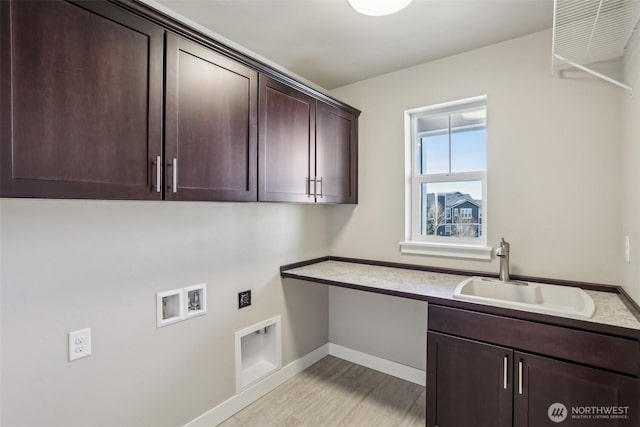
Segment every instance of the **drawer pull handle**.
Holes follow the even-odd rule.
[[[313,196],[314,198],[316,195],[316,186],[317,184],[316,179],[313,179],[309,178],[308,181],[308,196],[309,198]],[[312,190],[312,181],[313,183],[313,193]]]
[[[506,390],[508,387],[508,378],[507,380],[508,372],[508,356],[504,356],[503,363],[503,388]]]
[[[156,192],[159,193],[161,192],[161,156],[157,156],[156,159],[155,165],[156,169]]]
[[[177,166],[178,168],[177,162],[177,158],[173,158],[173,184],[172,189],[173,193],[177,193],[177,176],[178,178],[177,171]]]
[[[519,394],[522,395],[523,393],[523,383],[522,379],[523,379],[522,373],[523,369],[523,365],[522,361],[519,361],[518,368],[518,376],[519,386],[518,391],[519,389]]]

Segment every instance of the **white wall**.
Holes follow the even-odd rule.
[[[623,203],[624,223],[623,236],[629,236],[631,253],[630,263],[622,262],[623,280],[623,285],[626,291],[640,304],[640,189],[640,58],[640,34],[636,34],[636,39],[627,53],[627,66],[625,74],[625,80],[635,87],[635,96],[624,96],[623,128],[624,132],[624,184]]]
[[[1,257],[1,317],[2,355],[1,402],[3,427],[142,426],[176,426],[184,424],[235,394],[233,332],[278,314],[283,314],[283,361],[284,365],[328,342],[328,292],[326,287],[295,281],[280,284],[279,265],[328,254],[326,207],[298,205],[170,202],[30,200],[2,199],[0,203]],[[208,315],[156,329],[154,293],[203,282],[208,284]],[[91,326],[93,334],[93,356],[67,363],[67,332]],[[253,291],[253,306],[237,311],[237,292],[249,288]]]
[[[488,166],[487,225],[489,246],[495,246],[503,235],[511,244],[511,270],[515,274],[613,284],[621,283],[622,223],[619,208],[622,203],[622,143],[621,119],[623,90],[589,77],[568,80],[550,76],[551,31],[535,34],[403,70],[336,89],[331,93],[363,111],[360,120],[360,147],[359,206],[340,206],[330,212],[332,255],[497,272],[498,261],[488,262],[401,255],[397,243],[404,239],[404,153],[403,112],[408,109],[486,94],[488,107]],[[348,291],[331,288],[330,293],[330,341],[382,357],[393,355],[391,360],[424,369],[424,356],[417,367],[416,354],[424,355],[426,310],[415,310],[412,302],[399,302],[379,307],[376,296],[363,295],[355,306]],[[367,343],[363,342],[369,330],[401,330],[403,353],[390,352],[385,341],[374,334]],[[335,333],[337,326],[358,324],[368,315],[372,320],[361,328],[351,328],[349,334]],[[386,311],[384,316],[369,316],[382,309]]]

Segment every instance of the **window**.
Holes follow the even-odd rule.
[[[483,259],[490,259],[491,248],[486,248],[486,227],[482,227],[482,217],[486,218],[486,159],[487,145],[486,116],[486,97],[477,97],[418,109],[405,112],[407,172],[407,197],[406,210],[407,232],[406,241],[401,244],[403,253],[455,256]],[[461,248],[460,255],[454,254]]]

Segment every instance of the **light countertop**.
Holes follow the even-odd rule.
[[[449,300],[469,308],[480,308],[487,305],[462,301],[453,299],[453,293],[456,286],[468,276],[416,270],[367,264],[328,260],[300,267],[284,270],[283,276],[369,291],[388,294],[407,298],[423,300],[433,303],[445,303]],[[593,299],[596,305],[596,311],[593,318],[581,321],[636,330],[640,331],[640,323],[617,293],[585,290]],[[541,315],[552,317],[557,316]]]

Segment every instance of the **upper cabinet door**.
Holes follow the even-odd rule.
[[[257,72],[198,44],[167,34],[166,65],[165,168],[165,199],[172,200],[257,201]]]
[[[316,100],[312,97],[263,75],[260,75],[259,124],[259,201],[301,202],[314,203],[312,192],[313,183],[309,182],[314,173],[315,119]]]
[[[162,193],[157,186],[156,158],[161,157],[163,53],[163,29],[108,3],[94,1],[71,3],[63,1],[1,1],[1,115],[1,197],[39,197],[117,199],[161,199]]]
[[[316,119],[316,178],[317,182],[316,201],[320,203],[357,203],[357,155],[358,151],[357,122],[356,116],[342,109],[318,101]]]

